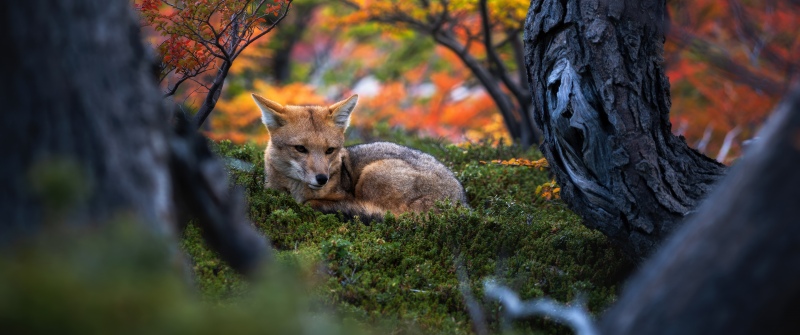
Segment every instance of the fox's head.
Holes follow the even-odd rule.
[[[313,190],[319,190],[326,184],[332,175],[338,172],[341,166],[341,158],[344,141],[344,133],[349,124],[351,114],[357,104],[358,96],[354,95],[344,100],[329,106],[285,106],[252,93],[252,96],[262,113],[262,120],[270,134],[270,143],[267,149],[271,165],[288,177],[304,183]]]

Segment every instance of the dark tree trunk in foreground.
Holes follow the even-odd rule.
[[[583,217],[587,226],[600,230],[635,259],[642,260],[694,209],[725,171],[724,166],[687,146],[684,139],[673,135],[668,115],[670,106],[669,83],[664,73],[663,62],[664,24],[666,10],[664,0],[637,0],[615,1],[594,0],[532,1],[525,27],[525,56],[536,121],[544,136],[541,148],[562,188],[561,195],[570,208]]]
[[[797,333],[800,328],[800,238],[800,110],[800,86],[781,104],[762,132],[762,140],[753,145],[687,223],[666,241],[663,246],[628,285],[617,304],[603,316],[601,327],[604,334],[754,334]]]
[[[159,235],[173,235],[178,217],[195,217],[212,245],[237,269],[245,271],[256,265],[265,250],[265,242],[246,222],[240,198],[231,196],[222,166],[214,160],[204,142],[191,132],[176,133],[171,130],[155,82],[148,53],[140,39],[138,24],[127,0],[70,0],[54,1],[31,0],[0,2],[0,36],[4,42],[4,60],[0,64],[0,97],[4,105],[0,118],[0,155],[3,159],[0,170],[0,246],[8,245],[21,236],[33,234],[49,223],[68,227],[104,224],[116,218],[134,218]]]

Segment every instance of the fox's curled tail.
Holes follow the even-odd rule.
[[[329,203],[316,206],[311,206],[319,211],[326,214],[340,214],[344,220],[354,221],[357,216],[362,223],[383,222],[386,211],[373,204],[365,202],[338,202],[334,203]]]

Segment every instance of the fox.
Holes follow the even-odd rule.
[[[387,211],[395,215],[410,212],[421,213],[436,209],[435,204],[439,201],[469,207],[464,189],[451,170],[432,156],[414,149],[389,142],[377,142],[344,147],[345,133],[358,100],[357,94],[331,105],[309,105],[305,106],[283,105],[253,93],[252,97],[261,112],[261,119],[270,136],[264,155],[266,187],[288,193],[299,203],[308,205],[318,211],[325,213],[340,213],[349,220],[357,216],[363,222],[382,221]]]

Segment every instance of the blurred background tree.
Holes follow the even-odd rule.
[[[538,142],[537,132],[528,118],[530,106],[526,75],[521,62],[521,29],[529,2],[518,0],[432,0],[397,1],[345,0],[338,1],[296,0],[280,27],[243,50],[229,71],[216,113],[212,116],[208,134],[215,139],[227,138],[239,143],[252,140],[262,144],[269,138],[258,119],[258,112],[243,95],[253,90],[285,103],[307,104],[334,101],[356,92],[363,97],[354,122],[354,135],[368,136],[376,124],[400,128],[425,136],[442,137],[454,142],[473,141],[484,138],[513,140],[524,145]],[[740,155],[744,142],[753,137],[792,79],[797,77],[800,22],[798,7],[778,1],[701,1],[669,1],[668,7],[672,21],[667,38],[665,59],[671,84],[673,132],[685,136],[688,143],[713,158],[728,164]],[[192,110],[202,109],[202,95],[188,87],[176,97]]]
[[[722,1],[679,1],[668,2],[672,21],[665,46],[668,74],[672,87],[672,111],[673,131],[686,137],[697,149],[722,162],[729,162],[740,155],[743,141],[754,137],[771,110],[786,92],[790,83],[798,78],[798,61],[800,54],[800,7],[789,2],[767,0],[749,1],[732,0]]]
[[[511,138],[525,146],[537,144],[541,137],[531,118],[531,98],[527,86],[527,78],[522,60],[522,27],[529,2],[522,0],[491,1],[491,7],[487,0],[471,1],[355,1],[343,0],[342,2],[357,10],[346,17],[345,23],[352,24],[371,22],[390,27],[398,33],[412,31],[434,41],[437,46],[442,46],[454,54],[457,61],[470,70],[472,76],[492,99],[501,115]]]
[[[190,81],[194,83],[189,94],[198,93],[204,95],[201,105],[195,114],[194,122],[197,127],[201,126],[214,108],[222,92],[225,80],[234,62],[246,48],[273,30],[288,12],[292,0],[258,1],[212,0],[193,1],[177,0],[143,0],[134,2],[135,7],[141,15],[144,23],[160,36],[157,48],[159,59],[158,66],[158,79],[167,88],[164,95],[168,97],[176,94],[183,83]]]

